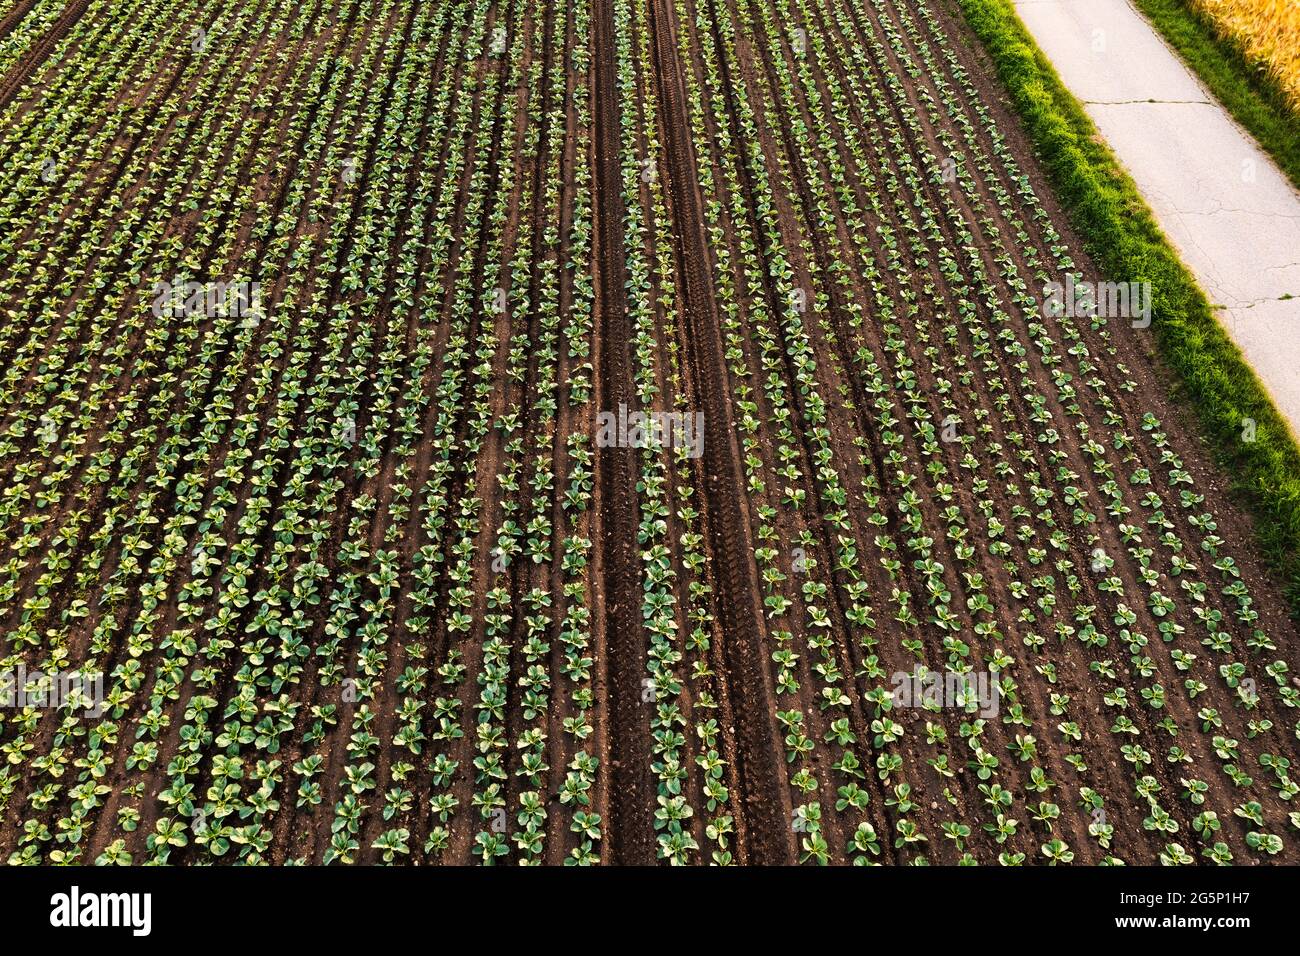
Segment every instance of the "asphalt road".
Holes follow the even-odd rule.
[[[1296,434],[1300,436],[1300,195],[1266,154],[1206,90],[1144,18],[1125,0],[1020,0],[1015,7],[1034,38],[1132,176],[1163,229],[1218,310],[1219,319],[1251,364]]]

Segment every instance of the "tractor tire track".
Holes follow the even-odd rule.
[[[747,828],[746,854],[750,863],[768,866],[793,862],[792,829],[771,797],[784,791],[774,720],[775,706],[763,659],[763,623],[750,529],[742,508],[745,488],[732,418],[720,320],[709,274],[709,256],[680,63],[677,58],[670,7],[662,0],[652,5],[652,38],[659,98],[668,157],[667,178],[681,295],[684,334],[689,343],[687,374],[705,407],[704,469],[710,478],[703,490],[709,522],[709,542],[717,573],[719,619],[737,723],[737,762]]]
[[[646,672],[646,655],[640,618],[640,575],[636,542],[637,522],[635,450],[606,447],[596,457],[596,540],[602,542],[593,569],[600,591],[592,621],[595,646],[603,666],[604,737],[608,772],[604,800],[610,824],[609,863],[647,865],[654,862],[653,811],[656,791],[650,777],[651,744],[648,712],[641,704],[641,685]],[[620,120],[612,0],[602,0],[595,7],[593,21],[594,45],[594,238],[595,306],[597,314],[597,393],[603,410],[632,404],[633,384],[627,345],[631,336],[627,303],[623,227],[625,210],[620,181]]]
[[[0,40],[10,35],[40,0],[21,0],[0,23]]]
[[[90,0],[76,0],[64,12],[52,28],[13,68],[0,87],[0,110],[6,108],[13,97],[35,70],[47,59],[54,48],[80,20],[89,5]]]

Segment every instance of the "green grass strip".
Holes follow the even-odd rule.
[[[1153,283],[1153,326],[1161,355],[1177,376],[1174,399],[1192,406],[1213,454],[1254,520],[1257,537],[1268,565],[1280,575],[1292,616],[1300,620],[1300,452],[1286,425],[1254,373],[1218,323],[1205,296],[1165,238],[1129,176],[1101,138],[1079,102],[1068,91],[1007,0],[958,0],[972,28],[988,51],[1055,190],[1091,257],[1105,274]],[[1257,441],[1243,441],[1243,422],[1248,417],[1257,423]]]
[[[1300,115],[1282,89],[1261,67],[1251,64],[1237,42],[1219,35],[1211,21],[1199,11],[1189,8],[1184,0],[1134,0],[1135,5],[1145,15],[1216,98],[1271,156],[1296,187],[1300,189]]]

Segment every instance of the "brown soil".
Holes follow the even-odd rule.
[[[199,693],[218,701],[187,777],[196,806],[220,800],[220,758],[242,758],[241,802],[257,761],[279,760],[274,809],[258,814],[270,863],[326,857],[346,793],[362,802],[355,862],[379,863],[384,835],[406,830],[409,863],[475,863],[495,831],[507,839],[503,864],[525,857],[513,839],[528,783],[517,741],[545,732],[543,863],[570,861],[582,845],[568,783],[579,750],[599,761],[586,809],[601,817],[593,852],[607,865],[663,862],[666,807],[679,792],[693,811],[677,825],[697,845],[686,860],[781,866],[816,856],[795,809],[817,803],[827,862],[848,863],[859,824],[874,827],[883,864],[995,862],[1003,852],[1042,864],[1044,843],[1060,838],[1080,862],[1154,863],[1173,841],[1195,856],[1222,840],[1240,863],[1295,862],[1297,841],[1266,754],[1293,755],[1295,714],[1263,667],[1278,659],[1299,671],[1296,626],[1252,546],[1252,533],[1142,331],[1080,327],[1092,370],[1067,353],[1066,323],[1043,319],[1053,350],[1040,353],[1013,275],[1034,287],[1055,227],[1086,278],[1097,278],[951,0],[596,0],[590,7],[497,1],[481,23],[486,47],[499,29],[518,62],[438,32],[425,112],[396,122],[411,92],[382,75],[416,57],[417,2],[359,0],[301,10],[301,32],[257,38],[232,57],[252,82],[211,83],[200,62],[168,56],[156,75],[107,84],[113,111],[186,98],[193,118],[99,142],[108,113],[57,134],[88,185],[78,196],[50,190],[22,212],[3,266],[30,269],[37,295],[9,303],[0,357],[23,364],[0,416],[0,575],[13,594],[0,609],[6,653],[32,667],[87,655],[97,625],[117,621],[105,682],[132,690],[112,735],[92,754],[89,719],[70,734],[47,712],[29,729],[0,712],[13,794],[0,797],[0,855],[76,850],[89,863],[119,840],[142,863],[157,823],[188,816],[164,801]],[[185,252],[207,269],[264,260],[277,270],[265,293],[273,309],[297,288],[284,348],[271,351],[272,323],[239,340],[208,318],[163,343],[129,324],[134,295],[76,310],[141,262],[162,268]],[[591,501],[576,511],[564,502],[570,435],[593,437],[598,412],[637,408],[647,366],[630,346],[645,314],[653,315],[655,407],[703,413],[703,455],[694,461],[661,454],[669,512],[645,535],[649,452],[591,443]],[[956,655],[1015,680],[999,714],[978,731],[997,768],[979,775],[966,742],[974,717],[958,708],[882,710],[870,695],[919,662],[940,669]],[[204,513],[234,495],[210,530],[227,542],[216,574],[160,564],[187,475]],[[567,535],[593,541],[582,583],[590,616],[588,687],[569,677],[561,635]],[[37,115],[57,87],[34,78],[89,6],[77,0],[0,81],[0,103]],[[182,662],[175,691],[150,708],[168,665],[158,645],[182,620],[180,590],[207,583],[196,640],[227,627],[231,649]],[[653,652],[647,534],[662,545],[674,627],[673,686],[646,700]],[[244,129],[220,99],[304,89],[316,63],[342,95],[250,113],[252,147],[204,152],[204,137]],[[300,470],[299,442],[346,403],[379,436],[373,465],[362,448]],[[53,455],[15,424],[40,388],[69,418],[93,395],[102,411]],[[1211,511],[1259,619],[1241,622],[1190,517]],[[551,519],[549,559],[494,564],[499,529],[537,512]],[[345,591],[353,611],[333,651],[344,677],[377,668],[371,722],[320,663]],[[510,595],[502,702],[484,701],[490,588]],[[544,712],[525,715],[525,647],[537,626],[525,604],[535,590],[550,592],[539,637],[549,682]],[[262,628],[293,605],[307,652],[301,677],[270,689],[282,633]],[[568,403],[580,364],[564,338],[587,284],[592,400]],[[1136,558],[1091,461],[1090,438],[1102,444],[1148,555]],[[1185,509],[1142,419],[1152,412],[1205,502]],[[273,757],[246,738],[282,693],[301,706]],[[419,756],[397,743],[409,674],[426,667]],[[77,840],[58,840],[93,756],[105,787]],[[201,196],[198,209],[143,213],[163,174]],[[254,558],[245,603],[218,608],[236,544]],[[273,599],[311,555],[323,571],[315,604]],[[1010,791],[1017,831],[999,840],[988,828],[990,786]],[[955,412],[974,443],[939,441],[907,416],[919,407],[934,424]],[[1103,797],[1115,841],[1102,847],[1080,802],[1083,786]],[[272,474],[263,522],[250,531],[249,463]],[[1258,706],[1244,709],[1219,667],[1241,663],[1258,686]],[[297,808],[298,764],[315,756],[322,800]],[[1105,646],[1056,635],[1092,606]],[[394,551],[400,580],[390,601],[373,578],[379,549]],[[1201,608],[1221,609],[1228,650],[1205,647]],[[625,199],[624,129],[648,171]],[[460,732],[437,741],[436,699],[455,701]],[[1287,841],[1275,858],[1247,849],[1247,834],[1262,829]],[[46,384],[68,355],[84,361],[66,395]],[[1089,569],[1097,546],[1112,558],[1122,597]],[[357,181],[340,184],[321,156],[356,156]],[[1161,833],[1137,787],[1149,788],[1178,829]],[[591,691],[590,737],[569,732],[583,690]],[[1081,527],[1062,485],[1075,485],[1097,520]],[[362,783],[353,749],[367,733],[379,740]],[[446,463],[444,502],[425,503],[424,482]],[[950,151],[966,157],[955,184],[932,174]],[[288,410],[287,446],[264,444],[277,411]],[[331,706],[338,722],[313,741],[311,709]],[[30,249],[60,219],[75,223],[48,252]],[[502,315],[485,305],[502,285],[523,308]],[[246,464],[233,427],[245,417],[257,424]],[[506,829],[478,802],[497,780]],[[151,767],[127,768],[137,742],[157,741]],[[578,173],[589,175],[590,223],[578,221]],[[126,645],[138,620],[152,646],[135,662]],[[458,763],[445,787],[429,781],[436,755]],[[479,418],[497,425],[517,410],[518,431],[492,426],[468,453]],[[1026,175],[1047,215],[1032,217],[1016,174]],[[529,484],[539,456],[556,477],[545,493]],[[0,170],[25,147],[0,129]],[[447,205],[406,212],[420,185]],[[433,566],[425,610],[417,610],[417,569]],[[13,170],[0,175],[0,202],[26,188]],[[345,286],[346,266],[365,255],[364,288]],[[215,860],[191,840],[170,862]],[[460,401],[414,403],[452,381]],[[937,580],[953,626],[931,621]],[[133,425],[120,447],[106,441],[118,414]],[[1147,604],[1152,589],[1176,599],[1167,618]],[[1245,647],[1257,627],[1278,645],[1264,654]],[[1203,805],[1182,798],[1188,777],[1204,781]],[[256,672],[255,708],[243,710],[239,688]],[[631,70],[639,102],[624,102],[620,69]],[[406,788],[410,804],[385,815],[386,796]],[[1133,654],[1116,619],[1149,639]],[[344,342],[325,335],[337,314],[349,315]],[[553,314],[560,322],[555,356],[542,349]],[[852,623],[861,585],[873,624]],[[807,309],[792,318],[786,290],[803,290]],[[1223,827],[1210,836],[1194,829],[1206,809]],[[1005,556],[988,548],[994,523],[1004,525]],[[164,389],[167,349],[186,354]],[[1237,759],[1220,758],[1215,736],[1236,740]],[[1135,770],[1126,744],[1140,744],[1152,759]],[[20,3],[0,24],[3,37],[31,6]],[[632,281],[641,261],[653,262],[648,290]],[[1263,828],[1233,811],[1258,802]],[[768,612],[767,594],[792,598],[789,610]],[[903,725],[901,738],[882,737],[882,716]],[[1059,818],[1032,820],[1040,803],[1056,803]],[[456,800],[445,825],[429,800]],[[1139,467],[1153,475],[1149,489],[1126,483]],[[1023,358],[983,330],[1015,336]],[[1157,628],[1170,619],[1184,629],[1166,643]],[[107,472],[92,478],[92,458],[108,450]],[[855,784],[867,803],[836,807]],[[188,165],[158,168],[180,146]],[[589,263],[573,267],[586,228]],[[389,180],[374,170],[401,151]],[[447,115],[431,109],[445,82]],[[462,546],[468,577],[452,580]],[[912,824],[925,842],[895,840]],[[446,848],[425,849],[443,825]],[[396,399],[376,394],[387,373]]]

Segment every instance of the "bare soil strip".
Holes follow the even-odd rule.
[[[640,617],[640,572],[636,545],[637,521],[635,450],[626,448],[601,448],[596,459],[596,484],[599,495],[596,535],[599,546],[595,575],[603,584],[603,598],[594,609],[593,625],[597,647],[604,647],[606,737],[610,767],[607,798],[611,827],[609,862],[644,865],[654,862],[653,812],[655,794],[650,775],[649,712],[641,703],[641,686],[647,672]],[[631,336],[626,296],[623,228],[624,207],[620,182],[619,115],[611,0],[602,0],[595,5],[594,214],[595,303],[597,316],[597,392],[604,410],[632,406],[633,386],[627,344]]]
[[[39,0],[21,0],[0,22],[0,39],[6,37],[17,27]]]
[[[40,64],[44,62],[55,47],[79,21],[89,5],[90,0],[75,0],[65,10],[48,34],[44,37],[26,54],[19,60],[0,84],[0,109],[4,108]]]
[[[752,546],[743,506],[745,491],[728,394],[727,373],[716,297],[709,278],[709,257],[680,67],[674,44],[671,11],[663,0],[654,3],[653,36],[660,99],[669,158],[667,174],[686,337],[690,344],[688,370],[704,408],[705,434],[703,456],[708,479],[703,491],[710,516],[711,548],[717,570],[721,625],[738,726],[739,760],[745,811],[749,824],[751,862],[760,864],[790,862],[790,826],[773,812],[778,805],[770,797],[781,789],[779,762],[770,733],[768,693],[762,650],[763,622]]]

